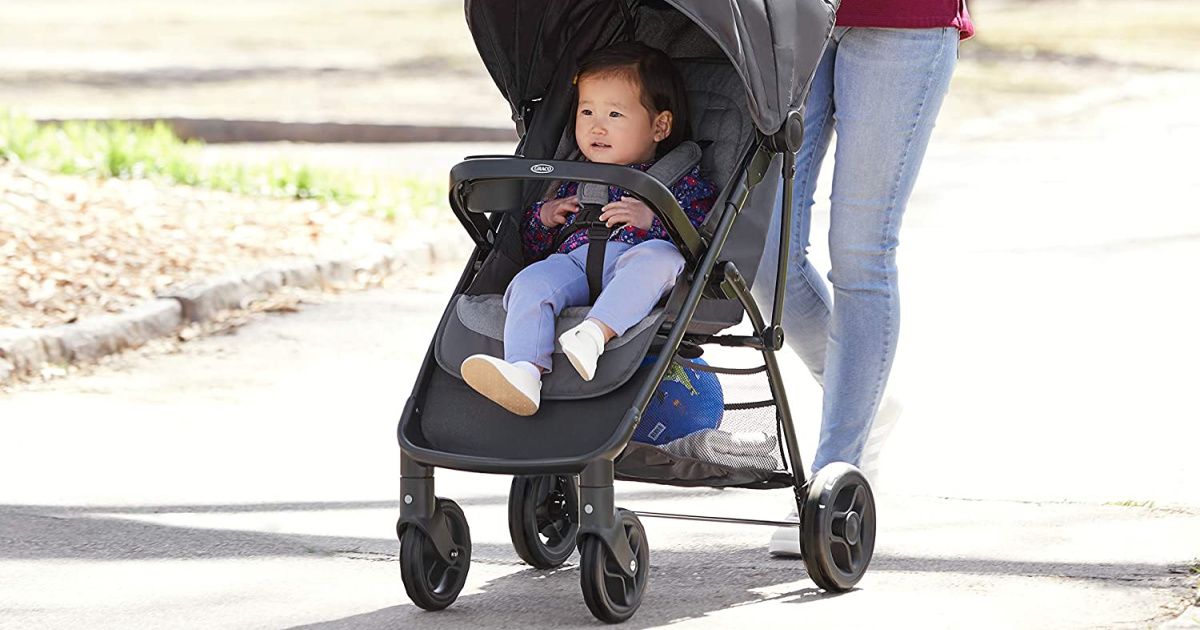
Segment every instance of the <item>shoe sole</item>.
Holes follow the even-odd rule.
[[[586,381],[591,381],[594,376],[594,372],[589,375],[582,362],[570,349],[568,343],[564,343],[563,340],[568,333],[564,333],[559,339],[559,343],[562,348],[564,353],[578,374]]]
[[[539,409],[537,404],[508,381],[495,365],[481,359],[465,361],[461,368],[462,377],[467,384],[480,394],[514,414],[521,416],[531,416]]]
[[[588,375],[585,368],[580,360],[569,350],[564,347],[564,353],[567,357],[574,368],[584,381],[591,381],[595,374]]]

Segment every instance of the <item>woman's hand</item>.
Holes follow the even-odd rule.
[[[611,227],[620,224],[637,227],[644,230],[650,230],[655,217],[652,211],[641,201],[631,197],[623,197],[619,200],[608,204],[603,207],[600,219],[605,221],[606,226]]]
[[[539,219],[545,227],[551,228],[563,225],[567,222],[567,215],[577,213],[580,209],[578,203],[577,195],[544,202],[539,211]]]

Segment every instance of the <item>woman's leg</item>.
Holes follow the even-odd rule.
[[[783,321],[785,342],[804,362],[818,382],[822,381],[825,368],[827,342],[832,301],[823,277],[807,260],[811,214],[821,164],[828,150],[833,134],[833,85],[837,43],[831,39],[816,71],[804,112],[805,136],[796,161],[796,174],[793,185],[793,213],[790,235],[790,251],[786,279]],[[777,255],[766,254],[762,258],[753,289],[754,296],[765,312],[769,314],[774,300]],[[782,187],[780,185],[765,247],[777,252],[781,223]],[[846,30],[836,29],[835,37]]]
[[[669,242],[661,240],[651,240],[634,245],[620,255],[613,265],[606,264],[606,270],[604,288],[589,313],[589,318],[600,321],[619,336],[646,317],[661,297],[669,291],[684,266],[684,259],[676,247]]]
[[[889,376],[898,338],[900,310],[896,260],[900,224],[956,63],[958,38],[957,29],[887,29],[849,28],[836,47],[833,94],[836,141],[829,241],[834,299],[826,352],[822,429],[813,471],[837,460],[857,464]]]

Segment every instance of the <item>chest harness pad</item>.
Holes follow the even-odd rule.
[[[588,246],[586,269],[589,291],[589,304],[594,303],[602,290],[603,266],[607,243],[615,230],[607,226],[600,218],[602,208],[610,202],[610,188],[604,184],[581,183],[578,190],[580,208],[572,223],[564,228],[555,239],[547,256],[557,252],[571,235],[580,230],[587,230]],[[698,164],[702,156],[700,147],[692,141],[684,141],[645,171],[669,189]]]

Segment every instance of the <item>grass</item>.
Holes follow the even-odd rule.
[[[199,154],[202,142],[181,140],[167,125],[160,122],[150,127],[120,122],[68,122],[60,124],[41,124],[15,112],[0,110],[0,159],[34,166],[63,174],[136,179],[143,178],[246,195],[318,200],[356,207],[388,219],[425,219],[435,215],[446,196],[445,183],[409,178],[390,180],[330,169],[318,169],[282,161],[250,166],[238,163],[203,164]]]

